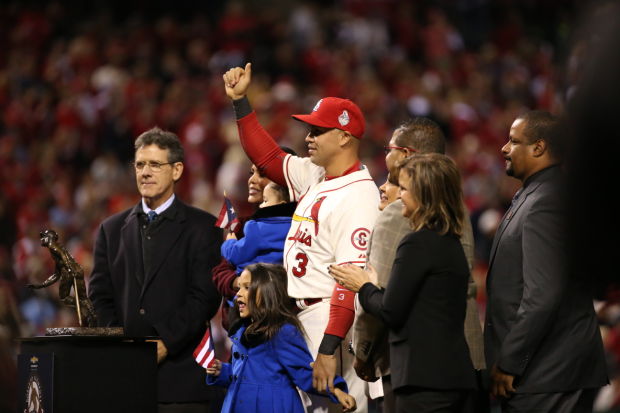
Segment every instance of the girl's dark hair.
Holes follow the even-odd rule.
[[[261,341],[267,341],[274,337],[285,323],[290,323],[299,329],[303,335],[304,330],[296,316],[293,303],[287,293],[287,275],[285,270],[281,265],[258,263],[250,265],[245,268],[251,275],[251,282],[249,287],[247,307],[250,311],[252,321],[244,333],[248,337],[260,337]]]
[[[279,185],[272,181],[267,186],[271,188],[278,193],[279,198],[282,200],[286,203],[290,203],[291,201],[288,189],[287,187]]]
[[[286,186],[282,186],[275,183],[273,183],[273,188],[277,191],[278,191],[282,199],[287,203],[291,202],[291,201],[288,189]],[[288,147],[280,145],[280,149],[284,151],[285,153],[293,155],[293,156],[297,156],[297,153],[292,149]]]

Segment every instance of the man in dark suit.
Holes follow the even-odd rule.
[[[94,266],[89,285],[89,296],[93,303],[101,326],[122,326],[127,336],[157,336],[158,386],[159,412],[216,412],[221,401],[220,389],[205,384],[205,371],[193,360],[192,353],[200,341],[208,321],[215,315],[220,303],[220,298],[212,282],[211,271],[220,259],[221,231],[214,226],[215,218],[204,211],[188,206],[175,197],[174,188],[183,171],[184,152],[177,136],[156,127],[140,135],[135,142],[135,166],[137,185],[143,200],[134,207],[106,219],[99,229],[94,251]]]
[[[594,398],[599,388],[608,382],[600,332],[593,307],[591,291],[585,278],[571,273],[567,265],[564,225],[565,205],[562,195],[563,176],[560,166],[561,152],[555,132],[556,119],[547,112],[531,111],[518,118],[512,125],[508,142],[502,149],[507,174],[523,181],[523,187],[516,194],[496,233],[491,252],[487,284],[488,300],[485,331],[485,349],[487,365],[491,366],[491,393],[501,399],[502,410],[506,412],[591,412]]]

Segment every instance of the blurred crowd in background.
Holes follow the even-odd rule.
[[[40,246],[39,231],[52,227],[89,276],[92,264],[92,246],[97,227],[105,217],[130,207],[139,200],[132,167],[133,139],[154,124],[179,134],[186,151],[185,171],[177,193],[187,202],[217,215],[225,190],[241,216],[253,212],[245,201],[250,165],[239,145],[232,109],[223,89],[221,76],[228,68],[252,62],[254,78],[249,97],[262,123],[278,141],[305,156],[305,128],[289,115],[308,112],[321,96],[342,96],[357,102],[367,118],[367,132],[363,139],[363,160],[379,185],[386,177],[383,148],[395,127],[411,116],[428,116],[439,123],[448,137],[448,152],[460,167],[467,206],[471,215],[476,244],[475,278],[479,286],[479,304],[484,315],[486,264],[494,232],[519,183],[505,176],[501,147],[506,141],[510,124],[524,109],[542,109],[561,114],[575,81],[581,51],[574,39],[579,13],[578,2],[501,0],[415,1],[402,0],[266,1],[210,1],[203,9],[193,9],[181,1],[178,8],[158,6],[146,13],[131,4],[95,2],[87,5],[59,2],[0,4],[0,338],[14,357],[16,337],[43,334],[46,327],[76,325],[75,314],[59,304],[57,287],[30,291],[24,285],[43,281],[54,271],[49,252]],[[619,309],[607,304],[602,321],[612,377],[616,372],[620,350]],[[601,409],[609,409],[618,402],[614,386],[600,403]]]

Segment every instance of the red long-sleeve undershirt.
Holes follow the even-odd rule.
[[[251,113],[237,120],[239,134],[242,147],[250,159],[263,175],[282,186],[287,186],[283,170],[283,163],[286,153],[278,145],[268,132],[259,124],[256,114],[253,110]],[[354,317],[354,292],[335,286],[330,304],[330,312],[328,324],[324,333],[344,338],[353,323]]]
[[[271,136],[259,123],[255,112],[253,110],[250,114],[242,118],[237,121],[241,145],[252,162],[264,176],[281,186],[287,186],[282,167],[284,159],[287,153],[282,150]]]

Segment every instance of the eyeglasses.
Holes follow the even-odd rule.
[[[169,162],[163,163],[155,161],[150,161],[146,162],[142,161],[138,161],[136,162],[132,162],[131,165],[138,171],[142,171],[147,165],[151,171],[156,173],[161,171],[163,166],[176,163],[177,162]]]
[[[387,145],[389,146],[384,146],[384,151],[386,155],[390,153],[392,149],[393,150],[400,150],[405,151],[407,150],[413,152],[417,152],[417,150],[413,148],[409,147],[393,146]]]

